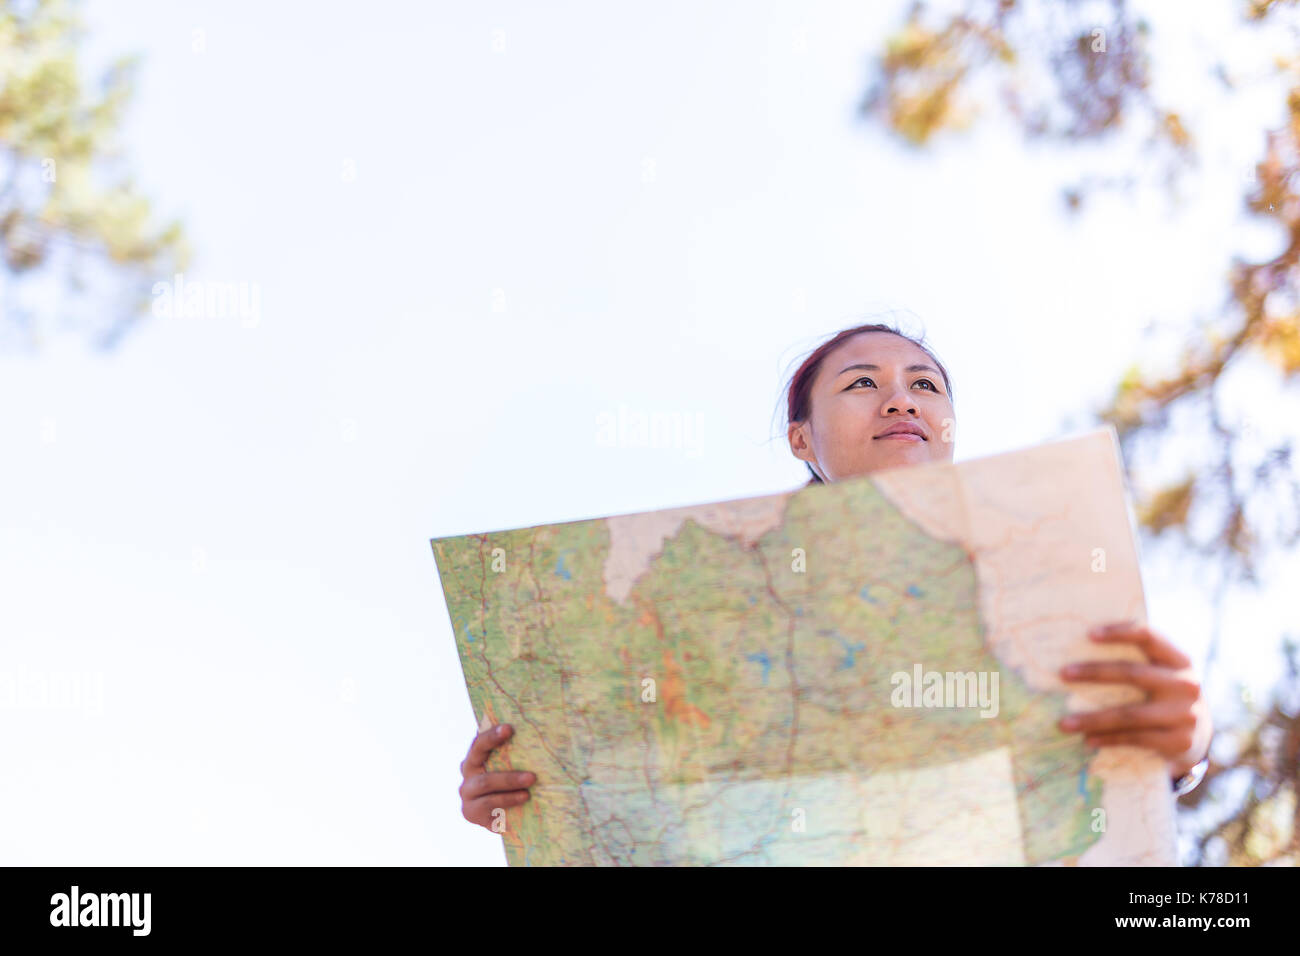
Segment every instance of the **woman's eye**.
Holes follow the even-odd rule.
[[[849,387],[850,389],[862,382],[867,382],[873,387],[877,387],[870,377],[863,376],[853,381]],[[937,392],[939,391],[936,385],[931,381],[927,379],[922,379],[917,381],[914,385],[923,383],[928,386],[930,390]]]

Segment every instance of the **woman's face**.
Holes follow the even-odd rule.
[[[866,332],[847,339],[824,357],[810,391],[810,413],[805,421],[790,424],[788,436],[794,456],[809,463],[825,482],[841,480],[887,468],[934,461],[952,461],[955,414],[941,374],[931,357],[914,343],[888,332]],[[908,425],[921,434],[885,435],[899,425]]]

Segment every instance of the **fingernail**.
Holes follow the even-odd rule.
[[[1062,674],[1067,677],[1077,676],[1080,672],[1080,667],[1076,664],[1069,664],[1062,668]]]
[[[495,728],[495,732],[499,735],[504,735],[506,729],[504,724],[500,724]]]
[[[1064,729],[1071,730],[1079,728],[1080,722],[1076,716],[1068,716],[1060,721],[1060,726]]]

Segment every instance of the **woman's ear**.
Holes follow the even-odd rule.
[[[792,454],[800,460],[811,463],[814,457],[807,431],[809,426],[807,422],[793,422],[788,427],[788,440]]]
[[[818,469],[815,463],[815,458],[809,439],[810,423],[804,422],[790,424],[788,431],[788,439],[792,453],[797,458],[805,462],[807,468],[813,474],[808,484],[819,483],[824,483],[824,479],[819,476]]]

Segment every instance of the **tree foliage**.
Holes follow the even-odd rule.
[[[1300,538],[1300,487],[1293,468],[1291,440],[1264,441],[1249,421],[1228,420],[1221,394],[1228,370],[1246,360],[1261,360],[1276,370],[1283,388],[1294,387],[1300,366],[1300,57],[1279,56],[1271,68],[1285,91],[1285,124],[1260,132],[1259,160],[1243,201],[1252,216],[1275,225],[1283,239],[1281,251],[1266,259],[1235,258],[1228,264],[1225,308],[1210,321],[1178,316],[1189,332],[1173,370],[1130,367],[1097,417],[1116,426],[1130,473],[1139,448],[1150,458],[1175,456],[1171,418],[1183,408],[1200,413],[1180,419],[1203,422],[1205,454],[1173,480],[1141,495],[1136,511],[1143,535],[1165,538],[1220,569],[1219,604],[1230,582],[1257,587],[1259,562],[1270,550],[1291,548]],[[1133,14],[1125,0],[992,0],[965,4],[956,14],[916,1],[875,58],[860,112],[916,149],[927,148],[993,114],[1006,118],[1030,141],[1050,141],[1066,148],[1100,142],[1140,151],[1129,164],[1134,171],[1157,170],[1157,181],[1170,188],[1197,161],[1198,141],[1181,114],[1153,96],[1152,26]],[[1300,862],[1300,810],[1297,806],[1297,774],[1300,763],[1300,687],[1293,643],[1286,644],[1290,668],[1269,705],[1218,736],[1234,746],[1232,760],[1212,762],[1207,782],[1182,801],[1197,830],[1195,863]],[[1243,29],[1286,29],[1298,0],[1251,0],[1240,7]],[[1133,176],[1064,187],[1065,209],[1077,215],[1090,188],[1137,183]],[[1204,65],[1229,91],[1239,84],[1219,63]]]
[[[156,224],[148,201],[123,171],[116,137],[133,90],[134,59],[120,59],[107,70],[97,90],[86,91],[81,80],[78,52],[84,28],[67,0],[0,1],[0,346],[36,348],[50,328],[72,328],[100,347],[112,346],[142,312],[154,281],[184,267],[189,255],[179,223]]]

